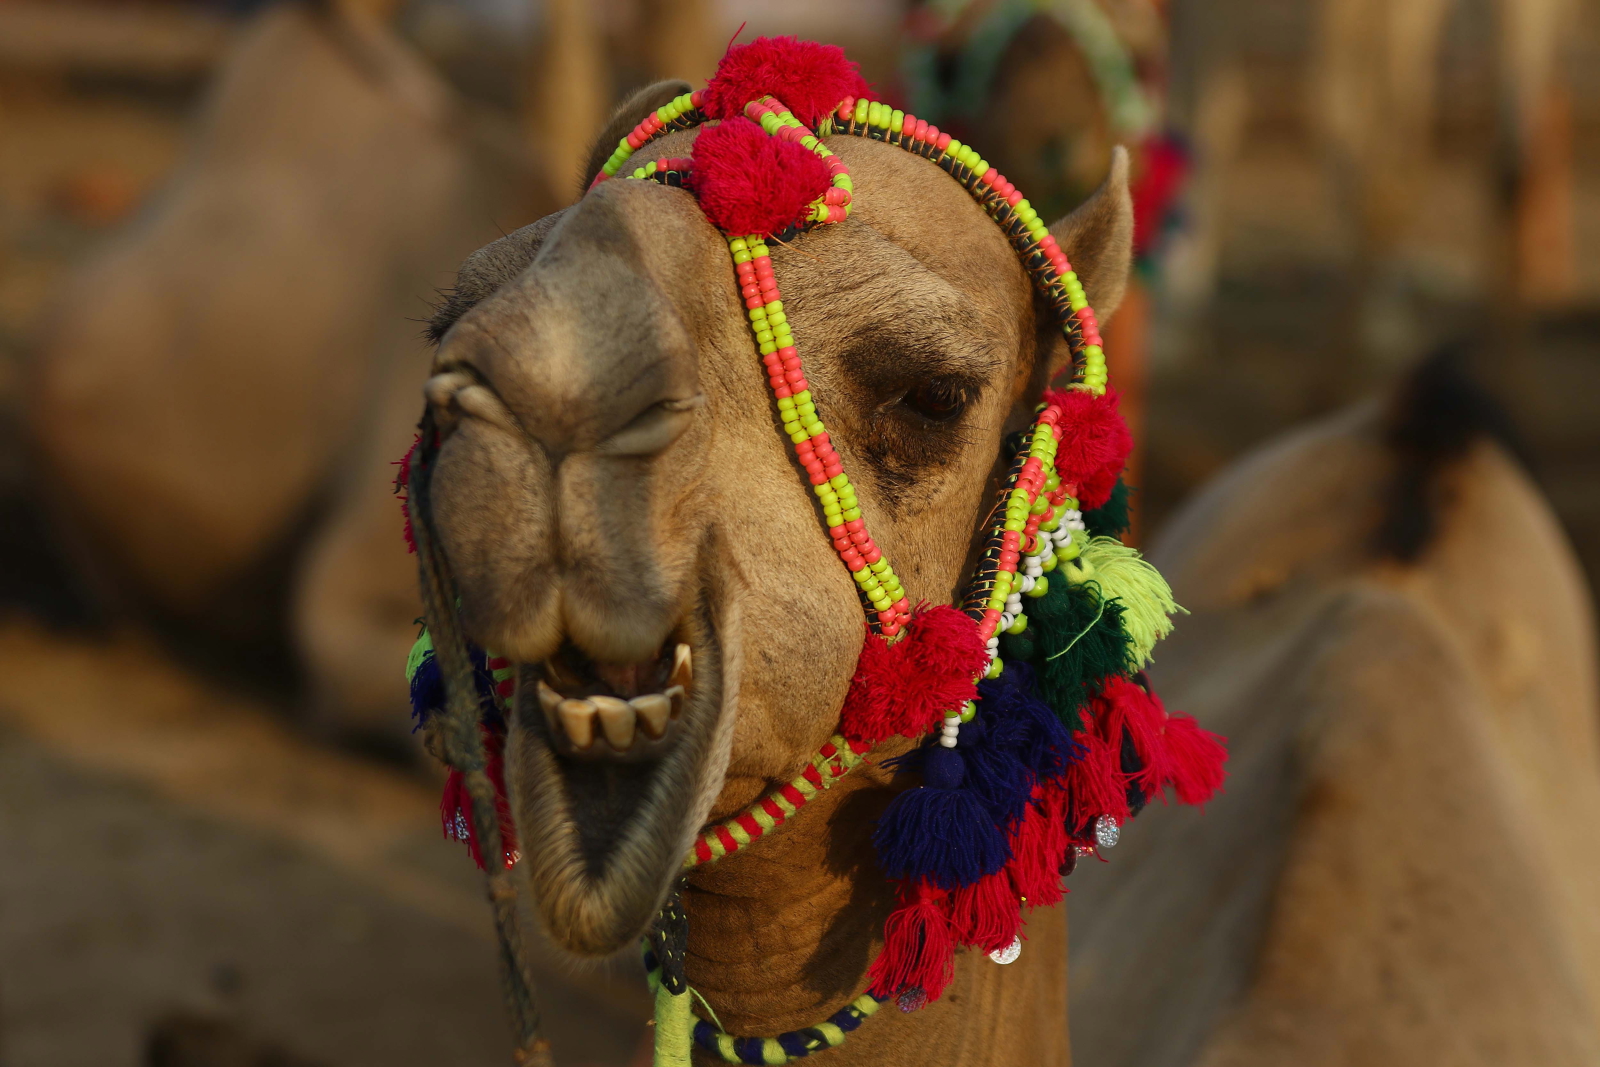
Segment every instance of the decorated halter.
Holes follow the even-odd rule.
[[[684,962],[688,921],[674,894],[645,943],[646,965],[657,997],[656,1064],[688,1064],[690,1041],[729,1063],[784,1063],[836,1045],[890,997],[908,1012],[940,997],[952,978],[956,947],[976,947],[1002,964],[1018,957],[1024,910],[1057,903],[1078,857],[1115,845],[1121,824],[1169,786],[1184,803],[1204,803],[1222,782],[1223,745],[1188,717],[1167,714],[1140,672],[1177,608],[1161,575],[1116,537],[1127,526],[1127,490],[1119,479],[1132,443],[1109,388],[1098,323],[1066,255],[1026,199],[975,151],[921,120],[875,101],[840,49],[796,40],[764,38],[729,51],[706,89],[679,97],[651,114],[619,143],[593,184],[621,176],[687,188],[726,239],[754,342],[784,428],[819,502],[826,531],[860,593],[869,629],[841,714],[839,732],[793,780],[700,834],[684,863],[687,870],[735,852],[778,827],[891,736],[927,739],[894,764],[923,783],[896,795],[873,833],[880,867],[895,884],[899,903],[885,923],[883,950],[869,967],[867,991],[817,1026],[777,1036],[737,1038],[693,1014]],[[917,608],[867,526],[859,500],[817,409],[777,281],[768,245],[850,217],[854,190],[848,168],[823,142],[830,135],[859,136],[893,145],[932,161],[959,182],[1007,236],[1062,329],[1072,360],[1065,387],[1045,391],[1030,427],[1008,441],[1011,459],[997,501],[983,524],[983,551],[960,605]],[[471,649],[485,712],[480,728],[487,755],[470,773],[452,772],[442,805],[446,832],[465,840],[481,865],[480,827],[500,846],[498,869],[517,859],[499,762],[504,709],[514,687],[510,663]],[[425,631],[408,663],[414,706],[423,719],[445,704],[440,667]],[[700,126],[692,156],[627,167],[633,155],[664,133]],[[496,819],[472,803],[493,783]]]

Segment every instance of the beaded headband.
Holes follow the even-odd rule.
[[[928,741],[895,763],[924,782],[895,796],[873,833],[881,869],[896,884],[899,903],[885,924],[883,950],[868,969],[868,991],[823,1024],[776,1037],[736,1038],[693,1016],[684,964],[688,920],[673,896],[646,942],[647,965],[657,997],[657,1064],[688,1064],[688,1041],[731,1063],[783,1063],[836,1045],[890,996],[907,1012],[938,998],[952,978],[955,947],[975,946],[1002,964],[1017,958],[1024,909],[1057,903],[1078,856],[1115,845],[1121,823],[1170,786],[1181,803],[1204,803],[1222,783],[1222,742],[1185,715],[1168,715],[1140,672],[1178,608],[1160,574],[1115,536],[1127,526],[1127,490],[1120,479],[1132,442],[1110,389],[1098,323],[1072,265],[1030,203],[977,152],[924,121],[875,101],[840,49],[787,38],[759,40],[729,51],[708,86],[661,106],[620,141],[592,185],[620,176],[688,189],[725,236],[756,348],[784,428],[821,507],[828,536],[863,598],[868,631],[835,736],[797,777],[699,835],[684,868],[713,861],[761,838],[895,734]],[[776,279],[768,245],[851,217],[855,189],[848,169],[822,140],[837,134],[883,141],[930,160],[961,184],[1006,235],[1062,331],[1070,354],[1069,385],[1046,391],[1030,426],[1008,442],[1012,462],[982,529],[983,551],[959,607],[913,607],[907,590],[870,534],[854,488],[819,416]],[[497,778],[502,706],[513,688],[511,664],[477,651],[481,691],[492,694],[484,720],[488,775]],[[439,673],[425,632],[407,666],[419,718],[443,705]],[[444,804],[446,832],[467,840],[480,864],[471,800],[453,771]],[[701,127],[690,159],[658,159],[627,172],[630,157],[665,133]],[[516,860],[509,816],[501,807],[499,825],[505,866]]]

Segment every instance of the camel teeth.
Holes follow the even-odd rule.
[[[560,702],[558,712],[563,729],[574,746],[579,749],[586,749],[593,743],[595,721],[597,710],[594,704],[587,700],[579,700],[567,699]]]
[[[559,727],[559,718],[558,709],[563,699],[561,695],[541,679],[537,685],[537,692],[539,701],[549,728],[553,731]]]
[[[692,650],[688,644],[680,642],[675,645],[673,666],[668,681],[668,687],[679,686],[686,690],[692,685],[693,677]]]
[[[686,695],[684,687],[680,685],[673,685],[666,689],[663,695],[669,699],[671,711],[671,717],[675,719],[681,714],[686,700]]]
[[[659,739],[664,735],[672,709],[672,702],[666,695],[658,693],[639,696],[629,701],[636,712],[645,734],[652,739]]]
[[[597,710],[601,727],[610,746],[620,752],[632,747],[636,734],[637,716],[635,710],[628,702],[613,696],[597,695],[588,699]]]

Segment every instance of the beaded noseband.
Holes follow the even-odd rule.
[[[857,584],[868,629],[836,735],[797,777],[700,834],[684,863],[686,871],[735,851],[769,833],[895,734],[926,741],[896,763],[924,783],[895,796],[873,833],[881,870],[895,883],[899,902],[884,926],[884,948],[868,970],[868,988],[822,1024],[774,1037],[735,1038],[693,1013],[685,966],[689,923],[675,891],[644,943],[656,1001],[656,1065],[688,1065],[690,1042],[728,1063],[783,1063],[835,1046],[889,997],[907,1012],[938,998],[952,978],[956,946],[975,946],[1002,964],[1017,958],[1024,909],[1055,904],[1077,856],[1115,845],[1120,824],[1170,787],[1183,803],[1203,803],[1222,783],[1223,746],[1186,716],[1168,715],[1139,672],[1178,609],[1160,575],[1114,535],[1126,526],[1126,491],[1119,480],[1131,443],[1111,392],[1097,319],[1065,254],[1029,202],[977,152],[923,121],[875,101],[839,49],[788,39],[762,39],[728,52],[706,89],[679,97],[654,112],[621,140],[593,184],[621,176],[689,189],[725,236],[740,294],[783,428],[818,500],[828,537]],[[1009,440],[1011,458],[997,498],[981,529],[982,553],[960,605],[914,609],[907,591],[867,527],[856,491],[820,417],[778,286],[768,244],[849,219],[855,192],[848,168],[822,141],[833,134],[878,140],[930,160],[961,184],[1006,235],[1060,327],[1070,354],[1069,385],[1046,391],[1029,427]],[[447,830],[504,861],[487,865],[492,884],[516,858],[499,772],[500,705],[510,696],[510,665],[461,645],[451,652],[450,707],[468,706],[458,691],[476,685],[488,707],[471,740],[461,724],[443,813]],[[422,635],[408,671],[419,716],[441,704],[430,635]],[[424,513],[418,539],[431,624],[450,594]],[[626,171],[632,155],[665,133],[700,126],[691,159],[659,159]],[[502,924],[515,1019],[533,1018],[521,957]],[[535,1047],[537,1034],[522,1026],[522,1049]],[[413,501],[426,484],[412,468]]]

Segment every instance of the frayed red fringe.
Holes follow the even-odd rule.
[[[440,804],[442,826],[445,836],[465,841],[470,855],[481,870],[485,865],[471,809],[471,799],[460,771],[452,769],[447,778]],[[486,771],[496,791],[496,804],[500,827],[504,866],[510,868],[516,860],[516,838],[504,781],[503,736],[485,725],[482,729],[486,753]]]
[[[1071,843],[1066,828],[1069,807],[1067,793],[1058,783],[1050,782],[1039,787],[1022,820],[1013,831],[1011,843],[1012,858],[1006,869],[1015,893],[1028,908],[1048,907],[1060,902],[1065,896],[1060,870]]]
[[[856,64],[848,59],[841,47],[785,37],[761,37],[745,45],[728,49],[702,94],[702,109],[712,118],[725,119],[742,114],[746,104],[767,94],[776,97],[805,125],[812,128],[847,97],[865,98],[871,93]],[[739,230],[743,233],[767,231]]]
[[[1202,805],[1211,799],[1221,787],[1226,775],[1225,765],[1227,753],[1223,737],[1202,728],[1191,716],[1174,713],[1166,722],[1168,781],[1180,802],[1192,805]]]
[[[1094,723],[1096,732],[1109,744],[1120,745],[1124,729],[1131,739],[1142,768],[1128,780],[1148,798],[1159,796],[1170,775],[1168,746],[1165,736],[1167,717],[1159,699],[1131,680],[1119,677],[1107,681],[1093,703],[1095,708]]]
[[[885,922],[885,947],[868,969],[870,992],[881,998],[895,995],[906,989],[921,988],[930,1002],[938,999],[953,978],[954,942],[945,908],[948,894],[923,882],[912,886],[900,885],[901,902]]]
[[[976,947],[985,952],[997,951],[1010,945],[1017,936],[1022,925],[1021,906],[1010,876],[1003,870],[951,892],[948,901],[950,933],[956,942]]]
[[[775,233],[802,219],[810,202],[826,194],[832,178],[826,163],[802,145],[767,135],[754,121],[737,114],[719,125],[704,127],[695,140],[690,185],[708,219],[725,232],[738,235]]]
[[[946,712],[957,710],[976,695],[976,677],[985,665],[986,650],[974,622],[954,607],[942,606],[917,611],[899,641],[892,645],[876,635],[867,635],[841,714],[841,733],[852,740],[875,743],[894,735],[922,737],[933,731]]]
[[[409,504],[408,489],[412,460],[420,444],[420,434],[415,434],[413,441],[402,458],[395,462],[398,471],[393,483],[395,493],[399,498],[400,506],[403,519],[403,536],[410,554],[415,554],[416,547]]]
[[[1103,395],[1096,396],[1086,390],[1052,390],[1045,393],[1045,402],[1061,407],[1063,415],[1058,424],[1063,428],[1063,435],[1058,444],[1055,461],[1057,471],[1063,482],[1076,486],[1076,494],[1081,510],[1094,510],[1107,502],[1132,450],[1132,437],[1118,409],[1118,393],[1108,387]]]
[[[1092,726],[1074,738],[1085,747],[1082,756],[1068,766],[1063,784],[1070,799],[1074,831],[1102,815],[1109,815],[1120,824],[1131,815],[1126,796],[1126,784],[1120,768],[1120,744],[1108,742]]]

